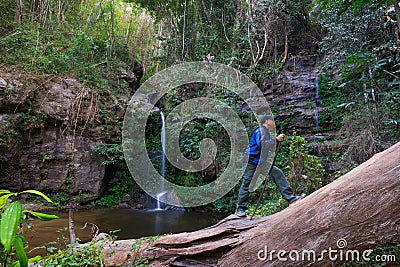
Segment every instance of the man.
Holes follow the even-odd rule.
[[[254,130],[247,148],[246,153],[249,157],[245,171],[242,177],[242,183],[238,195],[237,205],[235,214],[240,217],[246,216],[245,211],[247,207],[249,194],[249,186],[258,165],[267,168],[266,160],[270,149],[277,145],[277,142],[281,142],[285,139],[285,135],[281,134],[276,137],[271,139],[269,132],[275,128],[275,124],[273,116],[267,115],[261,118],[260,121],[261,126]],[[294,196],[293,191],[283,173],[279,168],[273,166],[270,175],[271,180],[275,182],[282,197],[291,205],[304,197],[306,195],[298,196]]]

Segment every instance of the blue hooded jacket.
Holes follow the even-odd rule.
[[[249,162],[255,165],[264,163],[267,159],[269,151],[272,147],[276,146],[277,138],[272,138],[271,140],[268,130],[265,126],[260,126],[253,131],[251,138],[247,147],[246,152],[249,156]]]

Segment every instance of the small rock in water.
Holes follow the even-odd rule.
[[[130,205],[128,203],[124,202],[118,204],[119,208],[130,208]]]
[[[170,205],[166,205],[165,210],[181,211],[185,211],[186,210],[182,207]]]

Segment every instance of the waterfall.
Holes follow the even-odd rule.
[[[322,102],[319,95],[318,77],[316,77],[315,80],[315,101],[316,107],[314,113],[314,119],[316,127],[316,131],[318,134],[319,130],[319,107],[321,106]]]
[[[164,192],[157,194],[157,205],[156,210],[164,210],[161,208],[161,204],[160,199],[163,195],[167,193],[165,190]]]
[[[166,139],[165,128],[165,116],[163,112],[161,110],[160,113],[162,123],[161,136],[162,155],[161,158],[161,175],[162,177],[165,178],[165,163],[166,159],[165,152]],[[164,188],[164,178],[163,180],[163,182],[161,187],[162,191]]]
[[[162,177],[162,181],[160,187],[160,192],[162,193],[157,194],[157,205],[156,210],[162,210],[161,207],[161,203],[160,199],[166,192],[165,190],[164,192],[165,186],[165,164],[166,160],[165,151],[166,140],[165,125],[165,116],[163,112],[161,111],[160,110],[160,115],[162,124],[161,133],[161,144],[162,148],[161,159],[161,168],[160,172]]]

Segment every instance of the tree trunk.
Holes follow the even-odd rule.
[[[341,260],[356,259],[357,251],[360,258],[369,256],[367,249],[372,249],[378,245],[400,240],[400,142],[385,151],[379,153],[347,174],[308,196],[298,203],[276,214],[251,220],[241,219],[232,215],[213,226],[194,232],[177,234],[161,237],[152,244],[147,244],[132,253],[132,245],[138,241],[131,240],[117,241],[113,247],[105,246],[103,253],[109,266],[137,257],[146,258],[156,266],[318,266],[332,266]]]
[[[69,214],[68,218],[69,228],[68,226],[70,239],[70,244],[75,244],[76,242],[75,240],[76,238],[74,226],[74,219],[73,212],[74,212],[72,207],[70,207],[69,210]]]
[[[393,0],[395,11],[396,16],[397,30],[398,34],[400,31],[400,8],[398,0]],[[399,36],[397,36],[397,43],[400,47],[400,43]]]
[[[14,22],[17,24],[21,24],[22,20],[22,0],[16,0],[16,6],[14,18]]]
[[[284,52],[282,60],[282,64],[285,64],[287,58],[288,52],[288,46],[289,48],[288,39],[287,25],[286,27],[287,23],[285,19],[284,21],[284,31],[285,41],[285,45]]]

